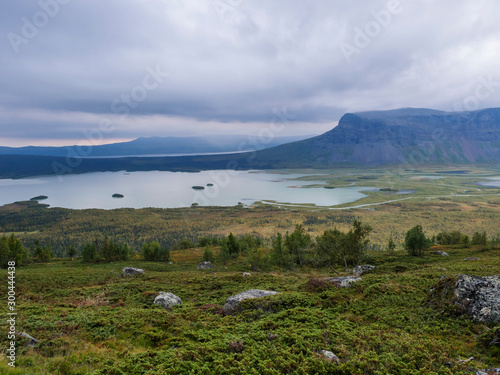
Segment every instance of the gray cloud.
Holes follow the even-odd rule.
[[[355,2],[320,0],[309,2],[294,0],[211,0],[195,2],[120,0],[59,0],[21,1],[0,3],[0,108],[5,115],[0,117],[2,138],[78,138],[83,128],[93,128],[99,118],[126,114],[126,132],[117,130],[116,137],[181,134],[177,120],[194,125],[185,127],[186,132],[205,132],[208,122],[214,131],[245,133],[264,127],[271,120],[273,108],[286,108],[297,117],[287,127],[287,134],[309,133],[306,123],[318,130],[332,127],[344,112],[403,107],[427,107],[446,110],[470,104],[480,108],[497,106],[500,95],[500,76],[497,71],[500,54],[500,9],[494,0],[464,1],[362,0]],[[476,103],[466,99],[474,95],[480,82],[489,79],[491,90]],[[159,81],[146,79],[151,69],[170,73]],[[20,115],[42,111],[41,117]],[[148,121],[149,116],[155,116],[155,121]]]

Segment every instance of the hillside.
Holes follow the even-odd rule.
[[[348,289],[327,284],[325,278],[333,275],[329,269],[290,271],[255,271],[250,257],[241,257],[225,264],[217,262],[214,270],[197,270],[196,266],[202,259],[202,253],[192,249],[173,251],[171,257],[173,264],[144,261],[136,258],[125,262],[89,265],[78,259],[57,259],[45,264],[34,264],[16,269],[17,327],[39,341],[31,347],[27,339],[19,338],[17,347],[17,368],[11,372],[4,353],[0,362],[0,373],[40,375],[65,374],[131,374],[364,374],[474,374],[476,369],[487,369],[498,365],[498,347],[490,343],[498,330],[464,316],[458,317],[429,306],[428,293],[443,275],[470,274],[485,276],[499,269],[498,250],[446,249],[451,255],[446,257],[429,254],[423,257],[411,257],[402,253],[376,252],[371,259],[377,268]],[[227,315],[222,310],[227,298],[250,289],[277,290],[277,296],[247,302],[238,313]],[[165,308],[153,303],[161,291],[168,291],[182,299],[182,305]],[[122,268],[130,266],[142,268],[145,274],[134,277],[121,277]],[[322,350],[332,351],[339,360],[330,361],[323,357]],[[477,255],[482,259],[473,263],[462,259]],[[7,281],[0,287],[1,294],[7,295]],[[7,335],[3,335],[0,343],[7,348]],[[7,280],[7,270],[1,270],[2,277]],[[242,277],[244,271],[251,271],[250,277]]]
[[[93,146],[91,149],[90,157],[107,157],[116,156],[178,154],[217,153],[240,151],[258,150],[275,146],[308,138],[308,136],[299,136],[275,137],[264,142],[260,141],[256,136],[238,135],[219,135],[213,136],[171,137],[141,137],[131,141],[102,145]],[[68,154],[68,149],[72,148],[76,150],[76,146],[58,147],[40,147],[36,146],[18,147],[0,147],[0,155],[32,155],[66,157]]]
[[[376,111],[345,114],[335,128],[319,136],[262,150],[236,154],[160,157],[82,158],[68,160],[65,157],[18,155],[0,155],[0,178],[15,178],[31,176],[106,171],[146,171],[151,170],[174,171],[193,171],[215,169],[259,169],[356,167],[384,165],[417,166],[421,165],[486,164],[496,164],[500,162],[500,107],[470,112],[446,112],[427,109],[414,109],[408,108],[389,111]],[[137,153],[132,148],[127,153]],[[154,153],[153,148],[147,153]]]
[[[322,135],[306,140],[280,146],[259,152],[258,160],[275,161],[286,159],[288,163],[300,162],[313,166],[356,165],[377,165],[405,163],[410,164],[449,164],[496,163],[500,161],[500,108],[496,108],[470,112],[446,112],[427,109],[414,109],[409,108],[389,111],[376,111],[345,114],[339,122],[338,126]]]

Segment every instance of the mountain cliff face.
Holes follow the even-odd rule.
[[[500,163],[500,108],[468,112],[445,112],[426,109],[402,109],[390,111],[379,111],[345,114],[335,128],[319,136],[262,150],[246,153],[218,155],[162,157],[131,157],[79,159],[76,164],[68,164],[66,157],[21,155],[0,155],[0,178],[16,178],[28,176],[113,171],[148,171],[152,170],[169,171],[194,171],[216,169],[258,169],[351,167],[386,165],[413,166],[420,165],[490,163]]]
[[[427,109],[414,109],[409,108],[389,111],[376,111],[344,114],[337,127],[317,137],[276,147],[268,150],[259,151],[259,159],[277,161],[288,155],[285,160],[300,162],[313,166],[322,165],[378,165],[407,163],[416,164],[485,163],[500,162],[500,108],[488,109],[470,112],[446,112]]]

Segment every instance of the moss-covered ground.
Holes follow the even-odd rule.
[[[41,341],[32,349],[18,340],[17,366],[13,371],[8,367],[4,352],[0,362],[0,374],[316,374],[471,374],[474,368],[500,367],[499,346],[488,346],[492,325],[474,322],[468,317],[451,315],[445,311],[432,309],[427,304],[427,294],[440,276],[457,274],[492,275],[500,272],[500,251],[441,247],[451,255],[446,257],[427,254],[423,257],[410,257],[401,251],[391,254],[384,252],[369,252],[370,262],[377,266],[374,272],[362,276],[362,281],[347,289],[339,289],[321,282],[320,277],[333,275],[326,269],[299,269],[292,271],[251,272],[251,277],[243,278],[241,272],[249,270],[248,258],[241,257],[225,265],[219,263],[213,271],[195,270],[203,252],[192,249],[172,251],[173,264],[147,262],[137,259],[122,263],[87,265],[78,260],[59,259],[47,264],[33,264],[16,270],[17,329],[28,333]],[[251,308],[233,316],[223,316],[221,309],[227,297],[252,288],[276,290],[280,294],[268,298],[269,309],[257,310]],[[161,291],[172,292],[182,298],[184,304],[168,310],[153,304],[154,297]],[[132,278],[119,276],[124,266],[136,266],[145,270],[145,275]],[[340,363],[326,361],[318,354],[322,350],[332,351],[340,358]],[[1,269],[1,295],[6,296],[7,272]],[[6,333],[0,338],[2,347],[7,345]],[[480,257],[479,261],[463,261],[470,256]],[[2,331],[6,332],[8,326],[2,321]],[[475,358],[465,364],[459,360]]]

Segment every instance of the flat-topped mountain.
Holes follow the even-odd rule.
[[[375,111],[345,114],[336,127],[320,136],[301,141],[283,145],[266,150],[259,151],[259,160],[276,161],[286,159],[290,162],[298,161],[312,165],[377,165],[405,163],[419,164],[488,163],[500,161],[500,108],[487,109],[468,112],[446,112],[427,109],[406,108],[387,111]]]
[[[490,164],[500,162],[500,108],[487,109],[469,112],[446,112],[427,109],[406,108],[388,111],[375,111],[345,114],[335,128],[319,136],[249,153],[163,157],[130,157],[79,159],[75,162],[64,157],[20,155],[0,155],[0,177],[18,178],[28,176],[94,172],[101,171],[147,171],[151,170],[170,171],[193,171],[219,169],[325,168],[388,165],[408,165],[471,164],[475,163]]]

